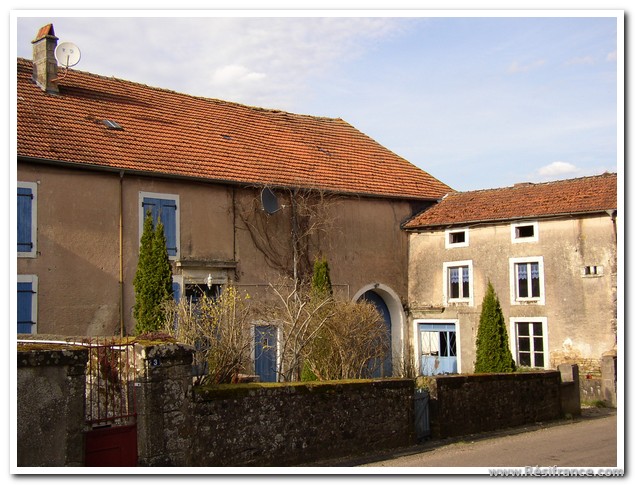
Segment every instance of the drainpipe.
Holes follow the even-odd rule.
[[[120,335],[123,339],[125,333],[124,314],[124,303],[123,299],[124,295],[123,268],[123,185],[124,171],[120,171],[119,188],[119,299],[120,321]]]

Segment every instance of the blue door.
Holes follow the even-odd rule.
[[[377,293],[371,290],[363,294],[361,299],[373,304],[376,308],[381,316],[386,327],[389,345],[388,351],[382,362],[370,362],[369,365],[371,372],[370,377],[388,377],[392,376],[392,348],[391,319],[389,310],[387,305],[381,296]]]
[[[421,375],[453,374],[458,372],[456,337],[455,324],[434,323],[428,324],[421,323],[419,326],[419,340],[421,357],[420,364],[421,366],[420,371]]]
[[[260,382],[277,382],[277,327],[270,325],[255,326],[255,372],[260,378]]]

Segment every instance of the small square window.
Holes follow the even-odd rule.
[[[460,229],[456,230],[447,230],[445,236],[446,248],[465,247],[469,245],[469,234],[468,229]]]
[[[464,243],[466,239],[465,238],[465,232],[463,231],[458,231],[460,232],[456,232],[450,233],[449,237],[450,239],[450,243],[453,244]]]
[[[511,229],[511,234],[512,242],[516,243],[523,242],[531,242],[538,241],[538,225],[535,221],[530,223],[524,223],[512,224]]]
[[[603,266],[591,265],[589,266],[585,266],[582,271],[582,275],[585,276],[602,276],[603,274]]]
[[[534,237],[534,226],[532,225],[528,225],[526,226],[517,226],[516,229],[516,237],[519,238],[523,238]]]

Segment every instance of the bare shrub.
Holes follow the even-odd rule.
[[[195,303],[183,298],[178,302],[173,301],[166,304],[166,311],[172,318],[168,318],[164,330],[174,336],[176,340],[194,347],[194,366],[199,369],[196,384],[209,383],[225,383],[236,382],[239,374],[247,372],[250,362],[251,339],[250,322],[252,318],[249,295],[241,293],[233,286],[226,286],[218,297],[214,298],[204,296]]]
[[[328,304],[329,310],[328,317],[316,337],[307,347],[305,354],[305,363],[319,380],[346,379],[357,379],[371,376],[378,366],[382,363],[390,348],[389,334],[381,316],[374,305],[368,302],[332,301]]]

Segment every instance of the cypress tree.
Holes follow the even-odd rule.
[[[493,287],[490,281],[488,283],[487,290],[483,300],[476,342],[476,354],[475,373],[512,372],[516,370],[515,364],[511,353],[509,349],[508,336],[499,300]]]
[[[139,253],[139,259],[137,269],[133,283],[135,290],[135,302],[133,313],[136,323],[135,329],[137,334],[155,331],[161,329],[165,319],[162,303],[171,296],[172,291],[171,286],[172,274],[167,251],[163,226],[159,220],[155,229],[151,213],[148,210],[144,224]]]
[[[333,292],[328,261],[323,257],[315,259],[311,286],[313,295],[324,298],[332,296]]]

